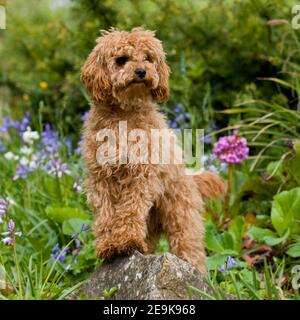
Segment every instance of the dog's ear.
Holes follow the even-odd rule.
[[[92,100],[98,103],[102,103],[110,96],[111,90],[111,84],[110,80],[108,76],[108,72],[104,64],[103,57],[101,57],[101,53],[99,49],[99,43],[93,50],[88,57],[82,68],[80,78],[85,87],[91,96]]]
[[[159,75],[159,82],[157,88],[153,89],[152,91],[152,95],[155,101],[159,103],[163,102],[168,100],[169,96],[169,75],[170,71],[164,57],[163,56],[160,60],[159,64],[157,66],[157,71]]]

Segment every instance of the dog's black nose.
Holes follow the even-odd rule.
[[[137,68],[136,70],[135,68],[135,74],[141,79],[143,79],[145,77],[146,73],[146,72],[145,70],[141,68]]]

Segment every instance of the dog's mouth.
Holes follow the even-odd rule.
[[[134,79],[130,81],[128,85],[140,84],[144,84],[146,87],[147,83],[145,79]]]

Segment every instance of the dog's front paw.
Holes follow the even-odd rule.
[[[97,257],[102,259],[109,260],[113,259],[118,256],[129,255],[136,250],[142,253],[147,252],[147,248],[146,244],[143,240],[136,237],[131,236],[129,237],[123,237],[119,239],[112,238],[103,240],[99,239],[96,242],[96,251]]]

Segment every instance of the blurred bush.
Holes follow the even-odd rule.
[[[101,1],[93,0],[77,0],[67,1],[61,6],[52,5],[57,1],[14,0],[8,4],[7,30],[0,32],[0,55],[1,65],[0,86],[9,89],[4,101],[16,112],[27,109],[36,114],[39,110],[44,120],[54,122],[59,118],[63,119],[65,131],[74,131],[77,127],[80,116],[88,107],[87,96],[79,80],[80,67],[94,45],[100,29],[116,26],[122,29],[129,29],[135,26],[143,25],[147,28],[157,30],[157,35],[163,42],[172,71],[171,82],[171,98],[165,107],[166,112],[171,112],[175,105],[181,104],[185,110],[192,114],[192,126],[201,126],[206,128],[226,125],[229,118],[216,111],[226,109],[239,102],[254,98],[261,98],[271,101],[292,101],[290,108],[296,108],[297,99],[290,99],[294,93],[288,88],[280,91],[275,83],[258,79],[264,77],[296,78],[299,74],[299,59],[297,43],[299,36],[290,26],[292,1],[286,0],[270,1],[266,0],[220,1],[195,0],[179,1],[160,0],[124,1],[110,0]],[[242,116],[237,114],[234,119]]]

